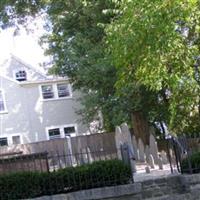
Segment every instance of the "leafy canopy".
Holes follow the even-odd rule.
[[[137,82],[143,85],[150,91],[164,91],[165,98],[162,96],[158,99],[160,103],[164,100],[168,102],[170,115],[168,123],[174,131],[183,131],[183,128],[187,127],[192,115],[196,115],[196,110],[199,105],[199,85],[194,76],[195,72],[194,69],[195,57],[199,55],[199,49],[195,41],[199,36],[199,20],[200,14],[198,1],[192,0],[186,0],[182,1],[178,0],[168,1],[169,0],[160,1],[162,0],[148,1],[149,0],[132,1],[124,0],[121,9],[123,13],[121,17],[108,26],[107,31],[107,38],[109,46],[109,51],[112,55],[113,64],[117,67],[119,74],[119,78],[117,82],[118,88],[123,88],[133,82]]]
[[[59,0],[35,0],[25,1],[1,0],[0,5],[0,25],[3,29],[8,26],[19,24],[26,24],[31,16],[46,13],[48,19],[47,26],[51,32],[42,38],[42,42],[48,45],[46,53],[52,56],[52,73],[70,77],[75,88],[81,90],[85,94],[82,98],[83,109],[79,112],[86,122],[90,122],[100,109],[104,116],[104,122],[109,130],[124,121],[129,120],[131,113],[138,110],[143,112],[150,122],[163,121],[168,124],[176,133],[181,132],[191,127],[195,130],[199,129],[200,107],[199,86],[200,82],[198,65],[199,45],[199,19],[200,13],[199,2],[195,0],[156,0],[152,1],[146,0],[71,0],[67,1]]]

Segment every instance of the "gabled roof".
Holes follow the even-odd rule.
[[[7,65],[8,66],[12,64],[12,62],[17,62],[21,66],[36,73],[41,76],[41,78],[37,80],[30,80],[19,82],[12,78],[2,74],[0,74],[0,77],[2,77],[13,82],[17,83],[17,84],[22,86],[24,85],[37,84],[61,82],[69,82],[69,78],[67,77],[50,77],[48,76],[44,73],[30,65],[24,62],[24,61],[12,54],[11,54],[9,59],[8,59],[0,65],[2,66],[2,67]]]
[[[50,83],[48,84],[55,83],[69,82],[69,78],[55,78],[53,79],[38,80],[30,81],[23,81],[18,83],[18,84],[24,86],[22,85],[27,85],[42,84],[46,84]]]
[[[46,80],[47,76],[44,74],[46,73],[44,73],[30,65],[26,63],[22,60],[16,56],[12,54],[11,55],[10,61],[11,59],[11,61],[14,60],[24,66],[24,67],[29,69],[39,74],[45,78]]]
[[[18,84],[19,82],[14,79],[11,78],[7,76],[5,76],[1,74],[0,75],[0,81],[2,77],[3,78],[6,79],[10,81]],[[0,84],[0,86],[1,86],[1,85]]]

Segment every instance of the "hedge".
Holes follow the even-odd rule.
[[[190,170],[189,162],[191,165],[192,173],[199,173],[200,171],[200,152],[196,152],[194,153],[187,158],[183,159],[181,163],[182,172],[185,173],[191,173]]]
[[[86,189],[99,187],[116,185],[129,183],[131,180],[131,170],[129,166],[125,165],[122,161],[118,160],[109,160],[107,161],[100,161],[85,165],[76,167],[71,167],[48,173],[30,172],[22,172],[14,173],[6,175],[0,175],[0,199],[6,200],[25,199],[37,197],[45,195],[51,195],[55,194],[64,193]]]

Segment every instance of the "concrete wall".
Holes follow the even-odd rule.
[[[145,181],[140,183],[136,183],[127,185],[108,187],[81,191],[67,194],[65,194],[35,198],[35,200],[104,200],[102,199],[111,200],[145,200],[143,199],[152,200],[200,200],[200,174],[196,175],[180,175],[163,178],[152,180]]]

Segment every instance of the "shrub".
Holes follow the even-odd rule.
[[[6,199],[4,200],[11,199],[16,199],[25,198],[29,197],[30,198],[40,195],[41,188],[40,187],[40,183],[41,177],[40,179],[40,174],[36,172],[21,172],[19,173],[14,173],[7,175],[1,175],[0,178],[0,199]]]
[[[199,173],[200,171],[200,152],[195,152],[197,153],[193,153],[192,155],[187,158],[183,159],[181,163],[182,171],[184,173],[190,173],[190,169],[189,162],[191,165],[192,173]]]
[[[48,173],[30,172],[26,172],[14,173],[0,176],[0,199],[9,200],[21,199],[30,198],[36,197],[44,195],[50,195],[69,192],[84,189],[107,186],[123,184],[129,183],[131,179],[131,172],[130,168],[121,161],[117,160],[110,160],[108,161],[100,161],[85,165],[76,167],[71,167],[59,170],[55,172]]]

